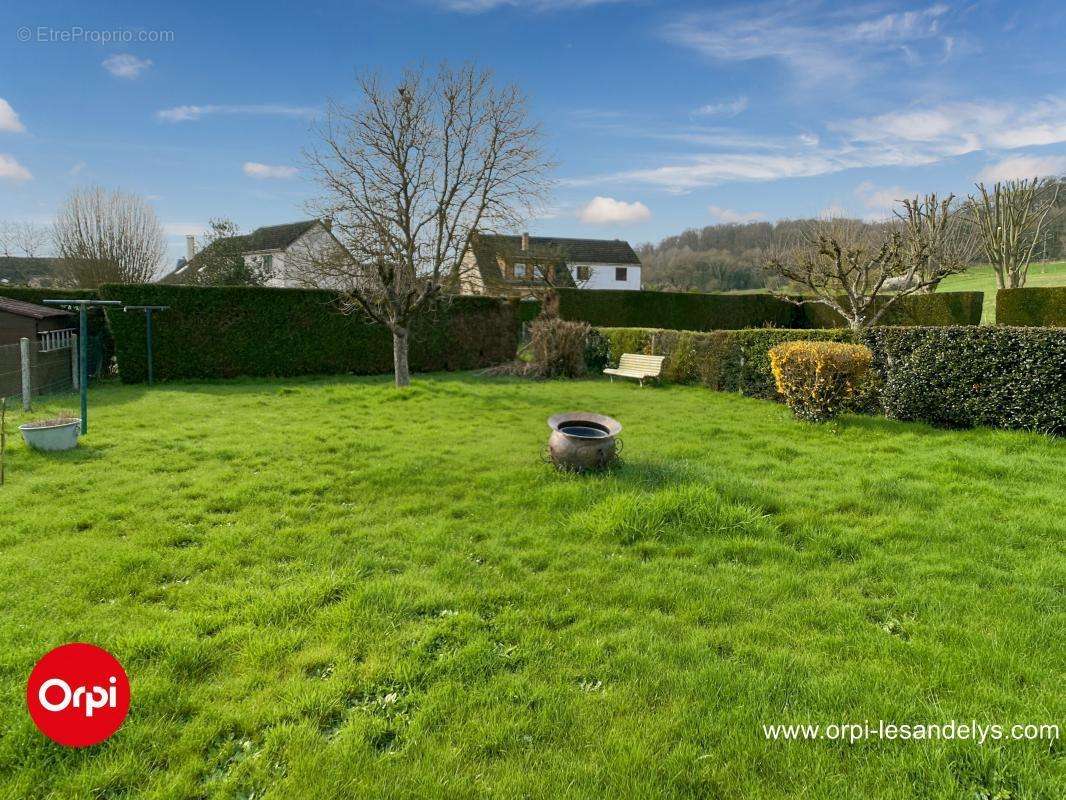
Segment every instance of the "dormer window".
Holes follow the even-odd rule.
[[[525,279],[527,276],[527,265],[524,263],[515,263],[513,269],[514,279]]]

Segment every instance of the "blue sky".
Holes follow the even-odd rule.
[[[967,193],[975,180],[1066,171],[1066,4],[1059,1],[888,3],[777,2],[761,3],[695,3],[636,0],[407,0],[351,2],[320,1],[306,4],[150,3],[5,3],[0,9],[0,220],[48,221],[69,189],[89,182],[148,195],[172,237],[170,260],[180,254],[182,237],[215,216],[229,216],[245,229],[304,217],[304,203],[315,194],[300,152],[311,140],[309,125],[328,99],[351,101],[355,71],[371,68],[392,76],[409,64],[472,60],[525,89],[557,166],[552,206],[527,226],[539,234],[616,237],[640,243],[709,223],[845,212],[871,218],[885,215],[892,200],[919,191]]]

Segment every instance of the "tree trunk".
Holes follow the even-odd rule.
[[[392,329],[393,339],[395,384],[397,388],[402,388],[410,385],[410,373],[408,360],[409,340],[408,332],[406,328],[397,327]]]

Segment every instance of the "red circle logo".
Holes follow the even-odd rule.
[[[26,695],[29,712],[37,728],[46,736],[60,744],[72,747],[87,747],[104,741],[117,731],[127,715],[130,702],[130,690],[127,676],[122,666],[108,651],[88,643],[71,643],[55,648],[39,660],[29,676]]]

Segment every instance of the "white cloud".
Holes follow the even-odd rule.
[[[243,166],[243,172],[248,176],[259,179],[286,179],[294,177],[298,174],[298,169],[290,166],[274,165],[270,165],[254,162],[246,162]]]
[[[710,205],[708,210],[713,219],[718,222],[730,224],[734,223],[741,224],[754,222],[765,218],[765,213],[757,211],[753,212],[742,212],[713,205]]]
[[[580,210],[579,217],[582,222],[589,224],[614,224],[638,222],[651,218],[651,213],[647,206],[638,201],[630,202],[621,201],[610,197],[596,196]]]
[[[153,65],[152,60],[139,58],[131,54],[116,54],[109,57],[102,62],[102,66],[112,75],[125,79],[136,79],[145,70]]]
[[[1034,156],[1020,155],[1006,158],[985,168],[978,176],[980,180],[990,183],[1001,181],[1053,176],[1060,176],[1066,173],[1066,156]]]
[[[0,154],[0,179],[18,182],[32,180],[32,174],[13,157],[5,154]]]
[[[169,122],[195,121],[209,115],[247,115],[297,117],[310,117],[315,115],[316,110],[308,107],[291,106],[280,104],[263,104],[259,105],[190,105],[178,106],[157,111],[155,115],[158,120]]]
[[[201,223],[175,222],[163,223],[163,228],[166,235],[170,237],[179,237],[183,238],[189,235],[197,236],[201,235],[207,230],[207,226]]]
[[[900,186],[880,187],[869,181],[864,181],[855,188],[855,195],[867,210],[865,218],[871,220],[880,220],[891,216],[893,211],[903,199],[915,197],[916,193],[908,190]]]
[[[801,2],[780,1],[739,6],[703,13],[689,14],[666,26],[664,33],[667,39],[720,61],[778,60],[791,68],[800,83],[815,84],[830,80],[848,83],[858,80],[869,66],[880,60],[905,57],[911,60],[922,60],[921,47],[935,48],[938,60],[950,52],[953,40],[940,34],[940,22],[950,9],[944,5],[932,5],[921,10],[885,13],[883,6],[858,4],[831,9],[816,0]]]
[[[697,116],[716,116],[733,117],[738,115],[748,108],[749,102],[746,97],[742,96],[732,100],[704,105],[694,110],[693,114]]]
[[[87,166],[86,161],[77,161],[68,171],[68,175],[74,177],[75,177],[81,174]]]
[[[9,103],[4,99],[0,97],[0,132],[8,132],[17,133],[24,132],[25,128],[18,115]]]
[[[810,133],[801,133],[798,138],[801,143],[809,147],[815,147],[819,145],[821,140],[818,135]]]

